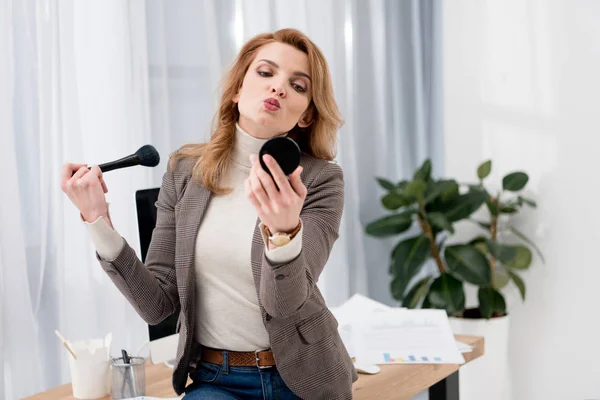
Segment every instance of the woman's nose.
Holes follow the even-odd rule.
[[[284,88],[283,90],[283,85],[274,85],[271,90],[272,92],[277,94],[278,96],[283,98],[286,94]]]

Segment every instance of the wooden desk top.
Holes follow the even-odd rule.
[[[146,368],[146,396],[169,398],[173,398],[178,397],[174,391],[172,385],[172,379],[173,369],[168,367],[163,364],[153,364],[148,361]],[[50,390],[28,397],[22,400],[77,400],[72,394],[72,385],[69,383]],[[98,400],[112,400],[111,394]],[[192,381],[188,379],[188,385]]]
[[[405,365],[399,364],[397,365],[382,365],[380,373],[373,375],[359,374],[359,378],[354,384],[354,398],[358,400],[371,399],[386,400],[390,399],[399,400],[408,399],[426,389],[450,375],[459,369],[459,365],[451,364],[425,364]],[[146,371],[146,395],[156,397],[177,397],[171,385],[171,378],[173,370],[161,364],[155,365],[148,363]],[[76,400],[72,394],[71,383],[26,398],[23,400]],[[473,347],[473,352],[463,353],[466,363],[484,355],[484,341],[483,337],[457,335],[456,339]],[[100,400],[112,400],[110,395]]]
[[[374,399],[381,400],[400,400],[409,399],[450,375],[459,369],[459,365],[453,364],[396,364],[392,365],[380,365],[381,370],[378,374],[372,375],[359,374],[359,379],[353,384],[354,398],[358,400]],[[455,339],[473,347],[472,352],[462,353],[467,363],[482,356],[484,352],[484,337],[456,335]]]

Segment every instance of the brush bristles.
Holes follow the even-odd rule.
[[[154,167],[158,165],[160,161],[160,156],[156,149],[151,145],[143,145],[136,153],[140,161],[140,165],[150,167]]]

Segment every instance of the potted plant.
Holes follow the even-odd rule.
[[[492,195],[484,183],[491,171],[492,161],[486,161],[477,168],[478,184],[461,184],[451,179],[435,179],[431,177],[431,160],[426,160],[413,175],[412,180],[394,183],[382,178],[376,179],[386,191],[381,200],[384,207],[392,213],[367,224],[366,233],[376,237],[402,236],[390,255],[391,294],[405,307],[446,309],[455,333],[483,335],[486,339],[486,363],[491,363],[491,368],[479,368],[472,371],[482,373],[503,385],[494,391],[492,380],[461,373],[461,381],[468,380],[468,384],[461,385],[461,398],[472,398],[466,391],[471,391],[474,398],[481,398],[484,389],[486,398],[492,393],[504,399],[511,388],[501,376],[507,375],[508,315],[502,290],[512,282],[525,300],[526,288],[520,273],[532,264],[532,247],[543,261],[543,257],[533,242],[510,224],[510,217],[520,212],[524,206],[536,207],[537,203],[519,194],[529,181],[525,172],[513,172],[502,179],[502,189]],[[447,239],[455,234],[455,224],[462,220],[472,221],[477,230],[473,238],[465,243],[451,243]],[[465,283],[476,286],[478,303],[476,307],[466,308]],[[471,216],[485,204],[490,216],[485,220],[475,220]],[[427,261],[433,259],[436,267],[434,271],[422,270]]]

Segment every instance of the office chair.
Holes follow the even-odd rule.
[[[155,363],[166,361],[167,365],[172,364],[176,351],[178,336],[171,336],[177,334],[176,327],[180,310],[179,306],[175,312],[157,325],[148,325],[151,362]],[[135,195],[141,255],[142,262],[145,262],[153,231],[156,225],[157,211],[155,204],[158,198],[159,188],[152,188],[150,189],[138,190]]]

